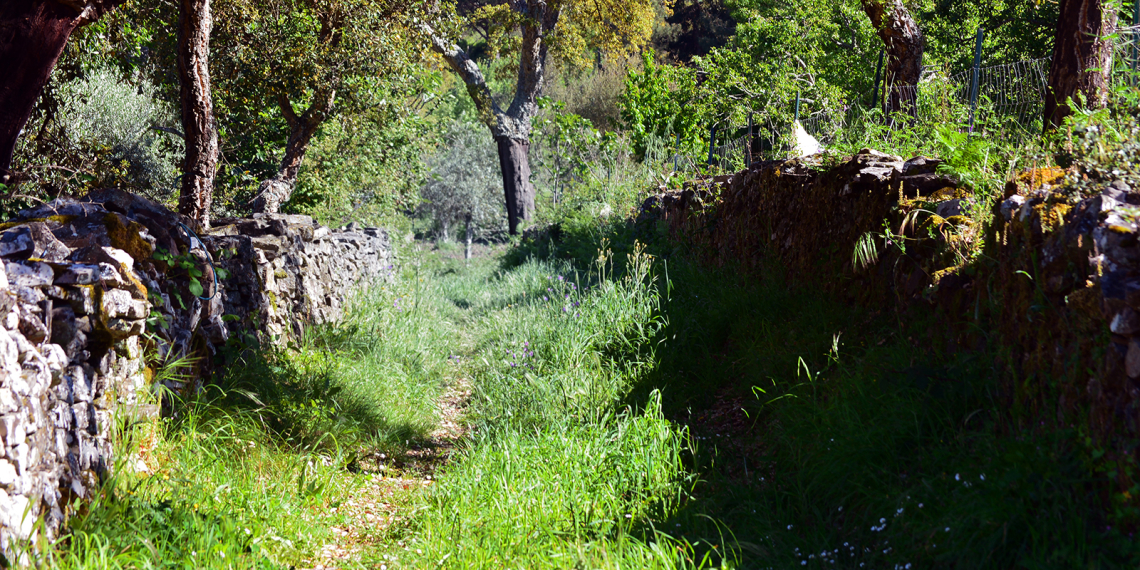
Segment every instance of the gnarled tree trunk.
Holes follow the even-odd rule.
[[[219,151],[215,119],[213,111],[209,70],[209,41],[212,25],[209,0],[182,0],[179,25],[177,62],[181,86],[180,91],[182,122],[185,134],[186,153],[178,211],[204,228],[209,228],[209,216]]]
[[[1054,49],[1049,78],[1050,89],[1046,96],[1044,112],[1045,125],[1047,129],[1059,126],[1072,111],[1066,101],[1080,93],[1089,107],[1096,108],[1105,106],[1113,62],[1112,43],[1105,38],[1115,32],[1118,15],[1115,6],[1102,0],[1060,0],[1058,22]]]
[[[535,189],[530,180],[530,170],[528,154],[529,141],[516,139],[504,136],[496,139],[501,170],[503,179],[509,228],[515,233],[520,222],[532,220],[535,208]]]
[[[11,163],[16,142],[33,110],[37,100],[72,32],[83,24],[91,23],[126,0],[1,0],[0,5],[0,183],[9,183]]]
[[[313,137],[320,126],[327,119],[335,97],[335,91],[328,90],[323,92],[318,92],[312,105],[301,115],[297,115],[290,101],[283,95],[279,97],[278,104],[290,129],[290,133],[282,163],[276,176],[261,183],[259,191],[252,204],[253,213],[278,213],[281,205],[288,201],[295,187],[297,178],[304,156]]]
[[[533,219],[535,204],[535,188],[531,182],[528,150],[533,118],[538,112],[537,98],[541,94],[548,48],[546,37],[557,25],[561,8],[545,0],[520,0],[512,3],[512,8],[525,14],[523,19],[518,81],[514,98],[509,108],[504,111],[494,99],[478,66],[461,48],[436,34],[430,26],[421,23],[420,28],[430,40],[434,50],[441,54],[455,72],[463,79],[484,123],[488,126],[497,145],[507,207],[509,232],[517,235],[519,224]]]
[[[886,108],[887,112],[905,111],[913,115],[917,110],[916,105],[917,85],[921,77],[924,46],[924,38],[914,19],[901,0],[862,0],[862,6],[885,45],[888,58],[886,79],[891,88]]]

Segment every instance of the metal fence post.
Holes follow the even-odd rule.
[[[800,113],[800,92],[797,90],[795,102],[794,121],[798,122],[799,117]]]
[[[709,148],[707,164],[711,167],[713,164],[713,150],[715,142],[715,138],[717,129],[715,125],[710,130]]]
[[[748,116],[748,132],[746,142],[746,152],[747,158],[746,163],[749,169],[752,165],[752,151],[753,129],[753,113],[750,112]]]
[[[1133,31],[1133,49],[1132,74],[1131,81],[1134,85],[1137,79],[1136,75],[1137,69],[1137,63],[1140,58],[1140,30]],[[1133,0],[1134,9],[1133,26],[1140,25],[1140,0]]]
[[[885,49],[881,49],[876,70],[873,86],[873,92],[872,105],[877,104],[879,99],[879,85],[881,77],[882,68],[884,61]]]
[[[974,130],[975,116],[977,105],[977,99],[979,88],[979,79],[981,54],[984,36],[984,30],[979,27],[977,31],[977,35],[973,66],[972,75],[972,81],[970,95],[970,102],[971,108],[969,122],[969,134],[972,135]]]

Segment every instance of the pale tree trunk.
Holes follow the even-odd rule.
[[[313,137],[322,123],[327,119],[335,99],[335,91],[331,90],[318,91],[315,100],[303,114],[297,115],[290,101],[283,95],[279,97],[278,104],[290,129],[290,133],[285,152],[278,173],[273,177],[262,182],[259,191],[252,204],[253,213],[278,213],[281,205],[287,202],[295,187],[297,178],[304,156]]]
[[[1069,97],[1076,98],[1079,93],[1084,99],[1084,104],[1092,108],[1102,108],[1106,103],[1113,62],[1112,43],[1106,38],[1115,32],[1118,15],[1116,6],[1103,0],[1059,0],[1059,16],[1049,79],[1050,88],[1046,96],[1044,112],[1045,125],[1048,129],[1061,125],[1065,117],[1073,113],[1068,104]]]
[[[892,87],[889,93],[886,111],[893,112],[903,110],[913,115],[917,112],[916,99],[917,85],[921,77],[924,48],[924,37],[913,17],[907,9],[902,0],[862,0],[862,6],[885,45],[888,58],[886,78],[888,83]]]
[[[80,26],[94,21],[126,0],[0,0],[0,183],[13,183],[10,170],[16,143],[34,108],[37,100],[66,44],[71,33]]]
[[[473,226],[472,223],[472,215],[468,213],[465,220],[465,261],[469,261],[472,256]]]
[[[182,0],[179,24],[177,61],[179,74],[182,121],[185,134],[186,153],[178,211],[204,228],[208,228],[219,150],[212,100],[209,70],[209,42],[212,26],[210,0]]]
[[[509,230],[512,235],[517,234],[519,224],[533,220],[535,208],[535,189],[530,180],[531,172],[528,153],[533,118],[538,112],[537,99],[542,90],[548,46],[545,38],[557,25],[561,8],[545,0],[519,0],[511,3],[512,9],[521,13],[523,18],[518,80],[514,97],[508,109],[503,110],[494,99],[478,66],[461,48],[438,35],[427,24],[420,24],[420,28],[430,39],[433,49],[442,55],[449,65],[465,83],[483,121],[489,128],[497,146],[504,188]]]

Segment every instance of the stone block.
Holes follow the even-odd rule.
[[[64,266],[60,274],[55,280],[56,285],[89,285],[99,283],[102,278],[102,273],[98,265],[77,263]]]
[[[54,277],[53,269],[47,263],[35,261],[7,261],[4,265],[10,287],[42,287],[52,284]]]
[[[101,303],[101,316],[105,319],[119,319],[134,320],[143,319],[149,314],[149,304],[145,301],[134,299],[128,291],[120,289],[112,289],[103,293]]]

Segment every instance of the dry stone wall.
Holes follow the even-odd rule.
[[[1129,490],[1137,478],[1112,465],[1137,461],[1134,442],[1140,435],[1140,181],[1121,173],[1098,177],[1074,168],[1033,169],[1011,179],[993,207],[976,204],[974,196],[937,171],[937,162],[922,157],[909,160],[866,150],[836,165],[821,164],[819,157],[760,163],[743,172],[652,197],[641,207],[640,224],[664,224],[674,235],[694,245],[707,263],[742,265],[762,278],[765,268],[779,267],[796,287],[811,286],[853,303],[897,312],[901,320],[926,324],[913,337],[916,350],[946,353],[985,349],[1006,381],[999,390],[1021,419],[1043,428],[1077,428],[1105,451],[1097,464],[1116,474],[1118,491]],[[874,235],[882,256],[865,268],[855,261],[856,242],[865,235]],[[883,244],[884,223],[897,235],[906,235],[906,252]]]
[[[81,200],[59,200],[25,212],[0,226],[0,449],[0,550],[8,552],[14,540],[59,534],[72,501],[86,499],[113,468],[115,455],[109,430],[115,421],[134,421],[160,413],[151,394],[154,365],[185,354],[196,357],[203,375],[216,365],[218,350],[237,334],[265,343],[299,336],[312,323],[334,321],[343,315],[346,300],[364,283],[392,277],[395,267],[391,241],[384,230],[351,226],[335,230],[318,225],[306,216],[271,215],[225,221],[209,233],[194,234],[185,220],[156,203],[113,189],[96,191]],[[197,273],[201,291],[190,283]],[[175,385],[175,389],[192,390],[194,385]]]

